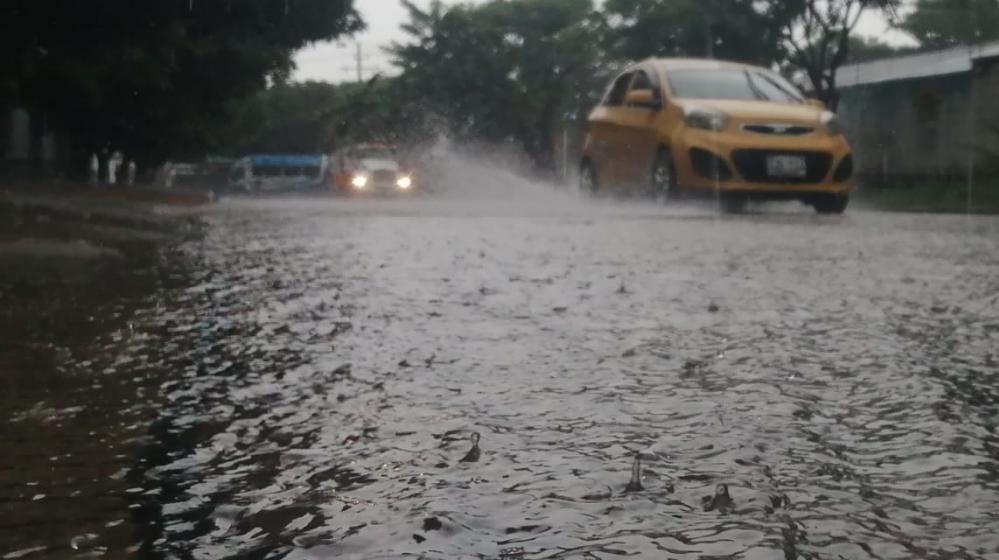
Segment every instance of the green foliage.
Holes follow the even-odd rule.
[[[0,69],[9,87],[7,103],[21,103],[68,133],[81,154],[107,147],[123,150],[147,163],[169,156],[197,155],[220,144],[237,102],[265,86],[268,80],[280,81],[290,74],[292,52],[310,42],[332,38],[362,25],[349,0],[159,0],[150,3],[127,0],[76,1],[72,0],[6,0],[0,25],[0,46],[5,54]]]
[[[258,93],[246,101],[237,113],[230,136],[236,140],[228,150],[234,155],[249,153],[312,153],[324,151],[332,142],[333,131],[330,122],[339,102],[338,87],[325,83],[310,82],[302,84],[279,84]]]
[[[860,189],[855,195],[858,205],[886,211],[948,213],[964,213],[995,214],[999,213],[999,178],[992,176],[976,180],[974,184],[962,183],[923,183],[905,187],[873,187]]]
[[[789,19],[784,31],[784,41],[788,48],[788,62],[791,67],[803,73],[811,85],[812,93],[833,109],[838,105],[839,96],[836,85],[836,72],[849,59],[852,33],[866,11],[877,10],[893,15],[900,4],[900,0],[788,0],[782,5],[795,16]]]
[[[899,24],[899,28],[909,33],[926,49],[944,48],[964,44],[971,44],[999,39],[999,0],[919,0],[914,11]]]
[[[416,141],[428,135],[426,131],[419,129],[421,112],[407,110],[407,103],[399,87],[399,80],[377,77],[365,83],[348,83],[336,85],[324,82],[280,83],[257,93],[240,106],[234,123],[227,136],[234,140],[225,151],[231,155],[251,153],[327,153],[345,144],[372,141],[399,143]]]
[[[608,19],[607,43],[610,55],[625,60],[637,60],[652,56],[686,56],[715,58],[767,65],[779,60],[782,50],[781,32],[793,14],[782,8],[781,2],[762,2],[758,0],[607,0],[604,8]]]
[[[411,40],[393,45],[389,51],[403,72],[397,85],[405,92],[408,106],[443,122],[457,136],[473,136],[494,141],[514,141],[524,148],[542,168],[551,168],[555,127],[564,119],[578,117],[590,103],[602,80],[597,69],[596,23],[592,17],[592,0],[494,0],[478,5],[463,4],[446,8],[437,1],[425,10],[405,0],[411,21],[402,28]]]
[[[862,12],[874,9],[891,11],[899,0],[605,0],[597,10],[594,0],[492,0],[447,5],[435,0],[427,9],[403,0],[410,17],[402,30],[406,38],[388,49],[401,73],[397,78],[376,79],[364,84],[286,84],[293,51],[313,41],[336,37],[361,26],[350,0],[100,0],[6,0],[0,14],[0,104],[24,104],[51,123],[70,132],[81,156],[107,146],[149,163],[164,158],[198,157],[209,151],[326,151],[344,142],[381,139],[397,142],[425,138],[443,127],[459,137],[518,144],[541,168],[552,168],[556,130],[582,122],[613,71],[625,62],[653,56],[705,56],[779,66],[810,81],[817,96],[835,104],[835,71],[842,63],[889,52],[885,45],[854,40],[850,35]]]

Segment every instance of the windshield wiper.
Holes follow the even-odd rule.
[[[752,77],[749,71],[743,69],[743,72],[750,87],[754,94],[758,100],[769,101],[771,100],[754,82]]]
[[[800,96],[784,87],[780,82],[775,80],[769,76],[764,75],[760,75],[761,78],[765,80],[774,87],[786,95],[788,99],[795,101],[800,102],[802,101]]]

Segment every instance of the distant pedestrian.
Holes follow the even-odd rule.
[[[137,170],[137,166],[134,160],[130,160],[127,165],[127,183],[130,187],[135,185],[136,176]]]
[[[100,163],[98,155],[94,152],[91,156],[89,163],[89,180],[90,184],[96,186],[99,181],[99,177]]]
[[[108,183],[112,185],[117,184],[118,178],[118,172],[123,163],[123,154],[119,151],[115,151],[109,160],[108,165]]]
[[[174,165],[170,162],[166,162],[163,167],[163,178],[164,185],[166,189],[172,189],[175,177],[175,170]]]

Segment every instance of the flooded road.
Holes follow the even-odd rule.
[[[793,206],[736,216],[720,216],[710,208],[593,202],[527,185],[406,200],[228,200],[206,213],[207,237],[180,247],[183,273],[134,305],[126,343],[105,367],[120,379],[136,379],[152,414],[152,427],[133,445],[126,485],[132,554],[169,558],[742,558],[999,558],[999,220],[987,218],[849,212],[845,217],[819,217]],[[36,557],[22,540],[0,551]],[[116,549],[94,545],[89,551],[117,557]]]

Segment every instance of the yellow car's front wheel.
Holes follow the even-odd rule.
[[[811,204],[818,214],[843,214],[848,206],[849,200],[849,196],[844,194],[825,194],[818,195],[812,200]]]

